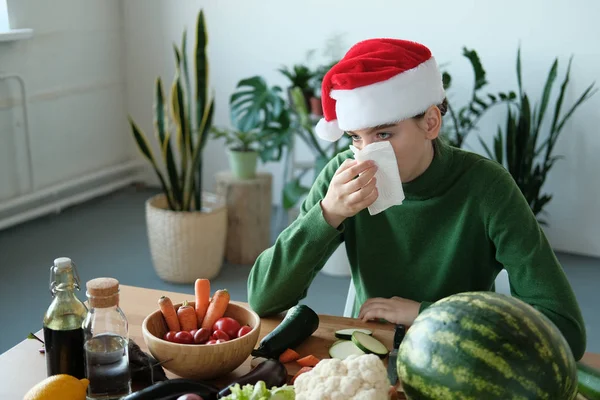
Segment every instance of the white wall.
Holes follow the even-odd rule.
[[[118,0],[97,0],[82,2],[78,0],[57,0],[50,2],[30,0],[7,0],[12,28],[33,28],[35,32],[32,39],[0,44],[0,74],[18,73],[25,79],[29,100],[29,113],[34,171],[38,189],[135,158],[126,118],[124,64],[122,40],[122,3]],[[0,194],[0,200],[11,198],[28,191],[23,122],[16,81],[0,81]]]
[[[347,45],[368,37],[387,36],[416,40],[427,44],[441,63],[449,62],[454,81],[453,98],[459,101],[469,94],[472,80],[469,64],[461,55],[463,46],[476,49],[482,58],[493,91],[516,88],[515,67],[517,45],[522,42],[523,73],[526,89],[537,99],[554,56],[561,59],[559,79],[564,71],[568,57],[574,53],[571,84],[566,103],[572,103],[576,95],[600,75],[600,51],[596,42],[600,35],[597,17],[600,13],[600,3],[594,0],[561,1],[551,2],[536,0],[522,2],[515,0],[497,3],[458,0],[453,2],[430,1],[394,2],[386,0],[357,1],[341,0],[292,2],[276,0],[246,1],[242,0],[208,1],[179,0],[177,8],[169,0],[126,0],[125,7],[128,97],[127,109],[148,131],[152,127],[152,83],[159,74],[170,83],[173,72],[172,40],[178,42],[184,25],[192,32],[199,8],[205,9],[210,38],[211,83],[217,95],[216,124],[228,124],[228,97],[240,78],[261,74],[271,83],[286,85],[286,81],[276,70],[280,65],[303,61],[306,51],[311,48],[323,48],[327,37],[343,31]],[[600,213],[596,207],[600,193],[600,182],[596,172],[600,170],[600,136],[597,131],[600,121],[600,94],[596,96],[579,110],[565,131],[556,150],[566,158],[557,163],[545,188],[554,198],[547,208],[551,225],[546,231],[555,249],[600,256]],[[206,153],[205,179],[211,180],[217,170],[228,168],[222,145],[211,142]],[[481,129],[484,138],[490,139],[502,117],[502,109],[482,120]],[[274,201],[278,203],[282,180],[279,165],[262,167],[275,173]],[[474,134],[467,143],[473,150],[482,151]]]

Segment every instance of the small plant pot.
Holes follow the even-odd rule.
[[[310,110],[313,115],[318,116],[323,116],[323,112],[321,98],[319,97],[311,97],[310,100]]]
[[[258,154],[256,151],[236,151],[230,150],[228,153],[229,161],[232,172],[235,177],[242,180],[253,179],[256,177],[257,162]]]

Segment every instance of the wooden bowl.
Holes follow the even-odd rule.
[[[171,359],[163,364],[163,367],[182,378],[204,380],[213,379],[230,373],[242,364],[250,355],[258,340],[261,322],[259,316],[251,310],[234,302],[230,302],[224,316],[236,319],[242,326],[249,325],[252,329],[248,334],[224,343],[209,345],[193,345],[173,343],[162,339],[168,328],[159,309],[144,319],[142,326],[143,338],[151,354],[160,362]],[[181,303],[175,305],[176,310],[180,307]],[[195,302],[189,302],[193,307]]]

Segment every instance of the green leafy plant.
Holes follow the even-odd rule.
[[[490,93],[482,94],[482,90],[488,83],[485,70],[477,53],[475,50],[470,50],[465,47],[463,50],[463,56],[469,60],[473,71],[474,81],[471,97],[468,103],[459,108],[455,108],[449,98],[448,101],[448,112],[446,116],[450,123],[443,124],[442,131],[442,136],[453,146],[458,147],[462,147],[469,133],[476,128],[477,124],[482,116],[493,106],[499,104],[512,101],[516,99],[516,94],[513,92],[493,94]],[[451,88],[452,76],[445,70],[442,74],[444,87],[447,91]]]
[[[278,69],[284,76],[288,78],[292,87],[298,87],[307,95],[313,95],[312,88],[310,85],[310,83],[315,73],[307,66],[302,64],[298,64],[290,68],[285,66]]]
[[[288,108],[282,96],[282,89],[278,86],[269,86],[260,75],[241,80],[236,87],[236,91],[230,96],[230,118],[234,129],[213,129],[213,135],[217,138],[225,138],[228,146],[241,151],[248,151],[253,150],[258,151],[262,162],[279,161],[283,154],[285,148],[290,142],[290,118]]]
[[[304,103],[302,93],[299,88],[294,88],[290,91],[293,103],[292,107],[293,123],[293,130],[309,148],[315,158],[315,162],[310,164],[303,168],[299,174],[295,176],[284,185],[282,202],[285,209],[289,209],[295,206],[301,198],[309,192],[310,188],[301,184],[306,173],[313,172],[313,181],[329,161],[339,153],[348,149],[349,137],[345,135],[345,137],[333,143],[325,145],[318,138],[314,130],[315,122],[311,117]]]
[[[258,151],[257,146],[259,143],[259,136],[258,132],[246,132],[230,129],[222,129],[214,127],[211,130],[215,139],[224,139],[227,147],[233,151],[245,152]]]
[[[176,211],[202,211],[201,193],[202,189],[202,153],[207,140],[212,122],[214,107],[214,100],[208,91],[208,63],[206,51],[207,43],[207,34],[203,10],[197,16],[194,64],[195,82],[191,82],[188,70],[188,62],[186,54],[186,31],[183,32],[181,48],[174,44],[176,63],[176,71],[170,94],[170,99],[166,100],[161,79],[157,77],[155,87],[154,116],[155,133],[160,149],[160,157],[166,169],[166,177],[154,154],[146,136],[129,115],[129,120],[136,143],[143,156],[149,161],[158,177],[170,209]],[[175,151],[171,144],[174,135],[177,144]],[[191,92],[193,83],[195,92]],[[170,106],[167,111],[167,100]],[[192,93],[195,97],[192,102]]]
[[[557,77],[558,65],[558,57],[554,60],[545,83],[540,104],[533,105],[533,112],[530,101],[522,86],[521,61],[520,47],[517,53],[517,63],[518,101],[515,105],[509,104],[504,133],[500,125],[493,141],[493,153],[480,136],[479,140],[488,156],[505,166],[513,177],[540,223],[544,225],[548,223],[538,216],[552,198],[552,194],[542,193],[542,188],[551,169],[556,161],[562,157],[553,154],[557,140],[566,123],[578,107],[596,93],[595,82],[587,87],[565,114],[561,114],[562,107],[570,76],[572,57],[570,59],[554,108],[554,113],[549,127],[543,129],[544,118],[550,102],[551,93]],[[547,134],[543,135],[543,130],[547,130]]]

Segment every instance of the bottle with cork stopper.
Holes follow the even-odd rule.
[[[128,321],[119,306],[119,281],[113,278],[97,278],[87,282],[86,287],[89,306],[90,310],[83,324],[86,376],[90,381],[87,398],[94,400],[108,400],[119,399],[131,393],[131,380],[129,368],[128,341]]]

